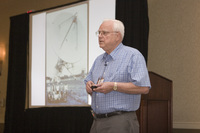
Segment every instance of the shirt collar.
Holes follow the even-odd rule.
[[[117,54],[119,50],[119,48],[120,50],[122,46],[123,48],[123,44],[121,43],[109,54],[108,54],[105,52],[103,56],[102,60],[108,60],[108,58],[112,58],[111,59],[115,60],[117,56]],[[109,57],[109,56],[110,56],[111,57]]]

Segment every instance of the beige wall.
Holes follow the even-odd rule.
[[[149,70],[155,72],[172,80],[173,80],[173,120],[175,128],[179,127],[186,128],[200,128],[200,118],[199,114],[200,110],[200,106],[197,105],[200,100],[200,88],[199,90],[200,82],[200,68],[199,70],[200,62],[200,44],[199,46],[200,40],[200,0],[148,0],[149,8],[150,29],[149,42],[149,49],[148,66]],[[53,0],[37,0],[33,1],[27,0],[0,0],[0,45],[3,45],[6,49],[6,54],[5,61],[3,65],[3,69],[2,76],[0,76],[0,98],[6,98],[6,95],[8,64],[9,22],[10,24],[9,17],[14,16],[25,12],[31,9],[38,10],[45,9],[51,7],[68,3],[77,0],[61,0],[57,1]],[[5,107],[0,107],[0,123],[4,123],[5,111]]]
[[[168,78],[173,80],[173,122],[174,128],[196,128],[200,129],[200,114],[199,116],[200,108],[199,104],[200,100],[200,7],[200,0],[148,0],[149,8],[150,29],[149,44],[148,66],[149,70],[155,72]]]

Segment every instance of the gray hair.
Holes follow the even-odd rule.
[[[113,31],[121,32],[120,33],[122,37],[122,41],[124,37],[125,29],[124,25],[120,20],[112,19],[106,19],[102,22],[111,21],[113,22]]]

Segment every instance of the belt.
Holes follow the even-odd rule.
[[[119,111],[113,112],[102,114],[96,114],[92,111],[91,111],[94,118],[107,118],[113,116],[122,114],[130,112],[134,112],[132,111]]]

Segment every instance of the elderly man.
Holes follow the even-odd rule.
[[[148,94],[150,87],[151,87],[147,68],[146,67],[146,63],[142,54],[137,50],[133,48],[123,45],[122,42],[124,35],[124,26],[122,22],[118,20],[104,20],[102,24],[101,24],[97,33],[99,41],[99,46],[106,52],[101,55],[97,57],[88,75],[84,81],[86,85],[86,90],[92,97],[92,113],[94,120],[90,132],[93,133],[139,133],[139,125],[135,111],[139,108],[140,104],[141,94]]]

